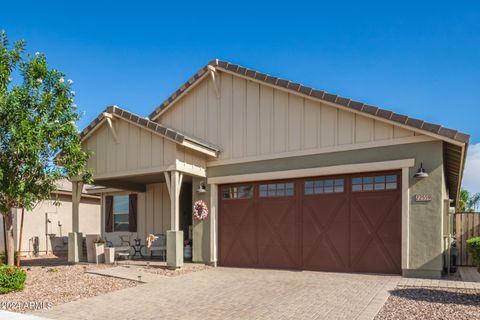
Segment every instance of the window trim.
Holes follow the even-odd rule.
[[[346,193],[347,189],[347,180],[345,177],[334,176],[330,177],[318,177],[310,179],[304,180],[302,185],[303,189],[303,196],[314,196],[325,195],[342,194]],[[325,181],[333,181],[332,188],[332,192],[325,192]],[[315,192],[316,188],[315,187],[315,182],[322,182],[322,187],[320,188],[323,192]],[[306,188],[306,184],[310,182],[313,183],[313,187]],[[335,188],[341,186],[343,187],[342,191],[335,191]],[[341,184],[336,185],[336,181],[338,181],[341,180],[344,182]],[[313,191],[310,193],[305,192],[307,189]]]
[[[270,198],[294,197],[295,197],[295,188],[296,184],[295,181],[265,181],[267,182],[259,183],[258,186],[258,197],[263,199]],[[272,185],[276,186],[274,190],[275,194],[276,195],[269,195],[269,190],[270,192],[269,186],[271,186]],[[261,194],[262,190],[262,186],[266,186],[268,188],[264,191],[268,194],[264,195]],[[278,195],[278,190],[283,190],[285,194],[281,195]],[[284,189],[279,189],[277,185],[284,185]],[[287,194],[287,190],[292,190],[292,194]],[[287,189],[287,185],[292,185],[292,187]]]
[[[401,186],[400,182],[401,178],[398,173],[388,172],[382,172],[384,173],[361,174],[354,176],[350,178],[350,192],[355,193],[364,193],[383,192],[387,192],[398,191]],[[388,183],[395,183],[395,188],[387,188]],[[371,183],[365,183],[363,178],[370,178],[372,179]],[[389,176],[394,176],[395,178],[394,182],[389,182],[388,179]],[[384,177],[383,182],[377,182],[375,178]],[[365,190],[364,187],[366,185],[371,185],[371,189]],[[354,179],[361,179],[361,183],[354,183]],[[379,185],[382,184],[384,188],[376,189],[376,185]],[[354,187],[360,187],[360,190],[355,190]]]
[[[221,200],[246,200],[253,199],[254,197],[255,189],[255,185],[253,184],[237,184],[239,185],[235,185],[223,186],[220,191],[221,193]],[[248,197],[232,197],[226,198],[225,195],[225,190],[227,190],[231,188],[240,188],[243,187],[250,187],[251,189]],[[238,196],[239,191],[237,191],[233,193]]]

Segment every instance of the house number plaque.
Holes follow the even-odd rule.
[[[432,201],[432,195],[430,194],[416,194],[415,197],[415,201],[418,202],[427,202]]]

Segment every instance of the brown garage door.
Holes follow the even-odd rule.
[[[272,181],[226,185],[220,186],[219,237],[219,264],[225,266],[297,269],[329,271],[401,273],[401,188],[399,171],[326,177],[318,177],[281,181]]]

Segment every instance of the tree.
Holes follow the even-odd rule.
[[[469,201],[469,207],[472,211],[476,211],[478,208],[480,204],[480,193],[475,193],[475,194],[470,196]]]
[[[458,211],[461,212],[466,212],[469,205],[470,194],[468,190],[462,188],[460,193],[460,197],[458,205]]]
[[[461,191],[460,196],[460,200],[458,206],[458,211],[461,212],[472,212],[476,210],[477,210],[480,205],[480,193],[476,193],[472,195],[468,190],[462,188]]]
[[[45,55],[40,53],[24,56],[25,42],[19,40],[10,48],[6,33],[1,30],[0,35],[0,212],[3,216],[6,234],[7,261],[9,265],[14,265],[13,208],[23,208],[30,210],[39,202],[50,198],[51,192],[55,190],[57,180],[67,177],[80,176],[88,183],[91,179],[91,173],[85,168],[89,155],[81,149],[80,138],[76,124],[80,117],[73,102],[75,93],[71,89],[72,80],[65,81],[63,72],[53,69],[49,69]],[[16,82],[11,79],[18,78]]]

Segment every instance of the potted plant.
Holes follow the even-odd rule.
[[[105,246],[106,240],[102,239],[103,238],[99,238],[95,240],[94,241],[95,260],[97,264],[106,262],[105,261]]]
[[[191,259],[192,257],[192,253],[191,240],[187,239],[188,240],[184,240],[184,259]]]

